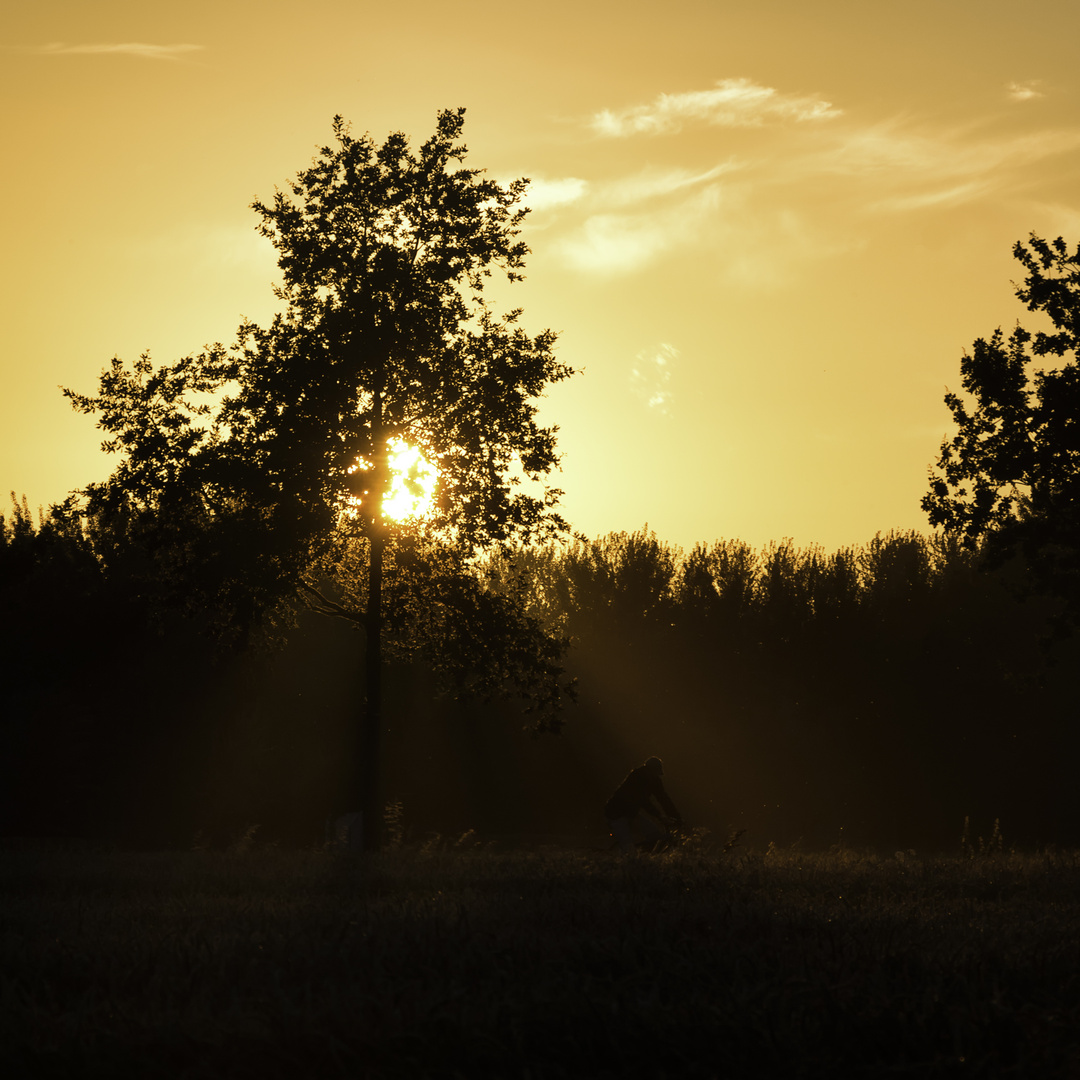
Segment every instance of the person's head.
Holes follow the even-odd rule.
[[[647,759],[644,763],[645,767],[650,769],[658,775],[663,775],[663,765],[661,759],[654,756]]]

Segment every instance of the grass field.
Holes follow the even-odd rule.
[[[571,851],[506,852],[429,846],[363,857],[320,851],[126,853],[26,848],[0,851],[0,1066],[5,1077],[285,1078],[330,1077],[861,1077],[1080,1077],[1080,855],[1067,853],[936,858],[782,852],[726,854],[691,848],[637,859]]]

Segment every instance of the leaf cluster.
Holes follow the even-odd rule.
[[[997,564],[1017,554],[1023,558],[1044,590],[1080,603],[1080,370],[1076,364],[1080,340],[1080,245],[1071,253],[1062,237],[1049,243],[1033,234],[1028,244],[1016,243],[1013,253],[1028,273],[1015,295],[1031,310],[1047,315],[1055,330],[1032,332],[1018,324],[1007,338],[999,327],[988,339],[979,338],[961,361],[963,395],[949,392],[944,398],[958,430],[953,438],[945,440],[922,505],[932,524],[959,536],[970,548],[980,547]],[[1059,358],[1055,367],[1034,368],[1032,363],[1039,357]]]

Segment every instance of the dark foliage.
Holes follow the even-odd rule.
[[[142,592],[138,568],[102,563],[78,520],[55,508],[35,524],[24,499],[8,521],[0,516],[0,613],[7,635],[0,666],[6,696],[0,735],[0,830],[11,835],[107,836],[145,843],[188,842],[211,737],[205,711],[195,706],[214,689],[220,670],[220,654],[186,621],[164,626]]]
[[[758,550],[732,539],[678,551],[644,530],[571,543],[498,548],[477,565],[465,546],[403,530],[386,550],[383,582],[389,660],[386,797],[396,801],[398,834],[415,840],[430,830],[604,836],[599,807],[629,766],[656,752],[667,760],[671,791],[689,819],[716,830],[749,828],[751,841],[954,848],[965,818],[986,835],[997,818],[1014,844],[1080,843],[1073,774],[1080,741],[1074,715],[1079,642],[1051,634],[1074,604],[1075,360],[1028,380],[1029,354],[1063,357],[1076,349],[1076,261],[1063,245],[1034,240],[1016,253],[1030,273],[1019,298],[1051,317],[1056,332],[978,342],[963,371],[977,410],[949,396],[960,427],[926,505],[946,529],[936,535],[891,534],[833,553],[780,541]],[[348,791],[356,737],[350,721],[367,689],[350,623],[364,627],[369,536],[331,541],[337,585],[302,583],[318,608],[347,620],[319,627],[307,617],[284,653],[219,652],[208,645],[222,627],[262,619],[264,637],[282,613],[270,599],[217,588],[244,559],[242,536],[185,503],[103,497],[88,512],[57,506],[36,527],[24,502],[4,525],[0,569],[5,624],[12,630],[3,673],[12,694],[4,725],[3,829],[10,832],[122,836],[148,843],[189,842],[196,831],[217,844],[255,823],[280,840],[310,843]],[[144,365],[107,374],[117,421],[145,413],[155,437],[129,446],[117,480],[125,490],[172,492],[177,455],[200,459],[175,405],[184,363],[161,374]],[[532,671],[526,693],[543,703],[566,640],[581,699],[562,740],[531,742],[494,694]]]
[[[1012,843],[1080,842],[1073,792],[1075,642],[1042,648],[1052,604],[1016,595],[1010,567],[988,574],[975,553],[949,538],[896,533],[832,554],[780,542],[759,551],[733,540],[680,552],[644,530],[571,545],[524,548],[489,559],[470,596],[429,615],[467,654],[528,637],[488,634],[488,624],[524,611],[549,641],[569,637],[568,667],[581,691],[561,739],[535,741],[522,732],[520,720],[483,680],[461,687],[473,696],[439,697],[446,680],[420,654],[400,650],[387,671],[386,797],[402,802],[409,837],[476,827],[485,835],[533,833],[602,837],[601,806],[629,766],[655,752],[665,758],[672,795],[690,821],[713,828],[748,827],[752,840],[953,848],[966,815],[984,835],[998,817]],[[227,842],[237,829],[258,822],[264,835],[302,844],[321,837],[324,819],[345,796],[354,716],[365,689],[358,639],[347,623],[305,614],[285,651],[223,655],[186,620],[162,622],[140,591],[138,572],[96,560],[86,537],[57,511],[36,527],[25,507],[17,507],[0,547],[3,617],[11,632],[2,670],[10,695],[4,723],[3,832],[111,836],[143,843]],[[484,668],[491,678],[516,661],[493,650]],[[469,657],[449,656],[446,665],[469,671]]]
[[[385,628],[389,650],[424,648],[436,639],[430,626],[410,641],[394,632],[417,628],[416,611],[463,601],[465,621],[484,607],[467,560],[488,544],[558,535],[567,527],[555,509],[561,493],[545,484],[556,464],[555,429],[537,423],[536,400],[548,385],[573,374],[553,357],[554,333],[528,335],[518,324],[520,310],[497,316],[482,293],[494,271],[519,280],[528,248],[517,238],[526,211],[517,205],[528,184],[524,179],[503,187],[462,166],[464,109],[441,111],[435,134],[415,152],[400,132],[378,146],[369,136],[353,137],[341,117],[334,118],[335,146],[322,148],[315,161],[269,203],[255,202],[260,231],[277,247],[283,283],[274,290],[285,308],[266,329],[245,321],[234,347],[208,346],[202,353],[156,369],[145,355],[129,369],[119,358],[102,374],[96,396],[64,391],[78,411],[94,415],[119,463],[109,480],[89,485],[64,511],[81,514],[99,557],[141,561],[141,589],[162,611],[182,612],[235,648],[258,638],[276,641],[302,603],[354,621],[373,639]],[[381,509],[391,483],[389,448],[397,439],[421,450],[438,469],[437,507],[422,523],[393,521]],[[546,719],[554,716],[560,703],[556,642],[539,642],[536,626],[507,612],[500,626],[541,647],[542,656],[520,647],[521,691]],[[383,557],[392,561],[403,612],[371,600],[367,572],[380,582]],[[459,681],[507,682],[506,664],[499,675],[454,671]]]
[[[747,824],[759,841],[772,836],[824,845],[844,839],[895,846],[951,846],[964,815],[975,815],[985,830],[1000,816],[1013,837],[1027,842],[1080,839],[1080,823],[1072,809],[1072,758],[1079,746],[1072,708],[1076,643],[1040,648],[1054,607],[1046,600],[1017,597],[1009,568],[988,575],[975,554],[953,538],[912,533],[878,536],[865,545],[832,553],[780,543],[756,551],[737,541],[722,541],[681,553],[643,532],[608,536],[535,561],[538,603],[571,639],[570,669],[579,679],[582,705],[569,726],[580,748],[599,761],[617,751],[632,761],[660,753],[683,814],[716,829]]]
[[[103,557],[136,550],[145,567],[141,585],[159,612],[190,614],[219,640],[239,649],[255,638],[270,639],[304,601],[362,627],[366,658],[361,743],[353,750],[355,774],[349,805],[363,806],[365,845],[379,846],[383,648],[427,653],[433,671],[454,684],[513,691],[528,701],[538,728],[553,727],[567,692],[558,660],[564,646],[514,604],[511,592],[490,593],[477,581],[469,560],[490,545],[558,536],[568,528],[556,510],[560,492],[546,483],[556,465],[555,428],[538,424],[536,398],[573,371],[555,360],[551,330],[530,337],[518,324],[520,309],[497,316],[483,292],[493,271],[519,281],[527,248],[517,237],[527,210],[518,206],[528,184],[523,178],[504,187],[462,167],[464,109],[440,111],[435,133],[415,152],[400,132],[378,145],[367,135],[355,139],[340,116],[333,119],[334,142],[269,203],[254,202],[261,233],[277,247],[282,280],[274,292],[285,308],[266,328],[244,321],[231,351],[218,344],[156,371],[145,354],[130,370],[118,359],[102,374],[97,396],[64,391],[78,411],[95,415],[120,463],[108,481],[89,485],[64,511],[82,516]],[[384,507],[393,484],[392,453],[400,443],[420,451],[437,471],[436,504],[422,524],[398,522]],[[446,638],[449,611],[456,632]],[[386,582],[388,560],[397,579]]]
[[[1022,560],[1033,586],[1063,603],[1062,628],[1080,619],[1080,374],[1076,355],[1080,342],[1080,244],[1072,254],[1061,237],[1049,243],[1033,234],[1028,245],[1017,243],[1013,252],[1028,274],[1015,293],[1028,309],[1048,316],[1054,332],[1032,332],[1018,325],[1006,340],[1000,327],[989,340],[978,339],[961,363],[962,386],[975,407],[953,392],[944,398],[959,429],[954,439],[943,442],[938,473],[931,476],[931,489],[922,501],[932,523],[960,537],[970,547],[980,546],[994,566],[1014,557]],[[1031,370],[1034,359],[1049,357],[1055,366]]]
[[[401,652],[387,672],[386,798],[402,802],[406,835],[417,840],[430,831],[603,837],[602,804],[629,767],[654,752],[665,758],[670,791],[688,820],[722,834],[729,826],[750,828],[750,842],[863,843],[889,847],[955,848],[965,816],[986,836],[995,817],[1014,843],[1080,842],[1072,764],[1080,747],[1074,717],[1075,641],[1040,647],[1053,609],[1047,601],[1018,598],[1008,568],[989,574],[956,539],[896,533],[832,554],[782,543],[759,550],[728,540],[681,553],[644,530],[571,545],[524,548],[489,560],[472,622],[454,622],[465,601],[442,614],[464,650],[483,650],[506,590],[552,640],[567,635],[573,644],[565,661],[581,692],[561,738],[537,741],[524,733],[513,706],[480,697],[439,697],[440,674],[420,657]],[[188,624],[157,625],[134,584],[95,562],[79,532],[55,517],[38,528],[21,509],[6,527],[2,552],[4,617],[15,633],[2,671],[12,695],[4,726],[5,832],[114,835],[151,843],[190,843],[196,831],[218,845],[249,824],[287,843],[312,843],[346,790],[355,711],[365,692],[357,636],[346,623],[305,615],[285,651],[220,658]]]

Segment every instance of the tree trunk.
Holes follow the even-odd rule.
[[[381,600],[385,536],[378,533],[370,539],[369,582],[365,644],[366,699],[360,745],[360,773],[363,850],[378,851],[381,846],[382,819],[381,780],[382,698]]]

